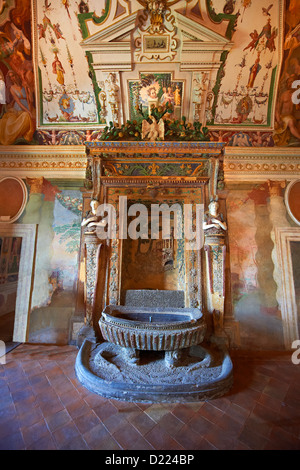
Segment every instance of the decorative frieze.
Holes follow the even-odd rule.
[[[225,183],[234,182],[247,182],[245,181],[257,182],[269,180],[293,180],[299,178],[300,170],[300,148],[255,148],[249,147],[245,148],[239,147],[232,147],[226,146],[224,153],[224,163],[223,163]]]
[[[46,178],[65,178],[84,179],[87,163],[86,150],[86,146],[26,146],[21,145],[17,146],[0,146],[0,169],[1,175],[16,175],[21,178],[30,177],[37,177],[42,176]]]

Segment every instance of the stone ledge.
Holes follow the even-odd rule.
[[[18,146],[0,146],[0,169],[1,175],[10,176],[14,175],[22,178],[43,176],[46,178],[57,178],[84,179],[87,165],[86,146],[31,146],[22,145]]]
[[[299,178],[300,172],[300,148],[288,148],[272,147],[268,148],[262,147],[249,147],[245,148],[241,147],[225,147],[224,158],[224,179],[225,183],[232,182],[260,182],[269,180],[286,180],[290,181]]]

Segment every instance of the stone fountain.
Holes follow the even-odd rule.
[[[225,226],[222,222],[216,223],[218,213],[214,212],[206,221],[203,250],[184,251],[184,242],[171,240],[168,244],[168,263],[166,263],[166,244],[160,243],[129,244],[119,239],[109,240],[99,239],[95,228],[96,214],[92,213],[83,223],[82,243],[85,247],[86,279],[85,289],[86,313],[84,332],[85,339],[80,345],[75,367],[78,380],[90,390],[105,397],[136,402],[187,402],[212,398],[221,396],[229,390],[233,381],[233,369],[224,334],[224,266]],[[185,203],[190,201],[191,193],[193,198],[204,204],[207,183],[210,197],[215,197],[216,176],[219,163],[216,155],[221,151],[218,144],[204,146],[197,143],[191,158],[198,168],[206,163],[207,173],[193,178],[162,177],[162,178],[119,177],[116,173],[126,147],[131,152],[131,142],[119,149],[120,143],[103,143],[101,149],[90,154],[94,190],[86,193],[86,201],[103,200],[115,204],[120,194],[130,194],[131,199],[158,200],[164,202],[169,199]],[[156,157],[158,166],[164,158],[163,152],[170,150],[167,143],[151,143],[158,146],[162,155]],[[140,142],[140,147],[145,153],[144,158],[153,164],[153,151]],[[192,150],[182,142],[178,149],[183,153]],[[126,166],[135,164],[135,158],[130,152],[130,159],[126,159]],[[107,175],[113,169],[112,176]]]
[[[232,384],[232,366],[230,358],[224,349],[204,341],[207,328],[203,315],[199,309],[179,307],[162,307],[165,303],[165,299],[178,298],[178,292],[166,291],[128,291],[132,300],[135,300],[134,305],[117,306],[111,305],[104,309],[99,321],[103,341],[95,343],[85,340],[77,358],[76,369],[78,378],[88,389],[103,396],[116,399],[139,402],[186,402],[217,397],[229,390]],[[151,307],[145,307],[145,299],[138,308],[136,299],[152,298]]]

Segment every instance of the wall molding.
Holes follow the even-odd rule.
[[[16,176],[20,178],[44,176],[46,178],[84,179],[87,163],[86,145],[74,146],[44,145],[38,146],[18,145],[0,146],[0,170],[1,176]],[[291,148],[275,147],[266,148],[262,147],[235,147],[225,146],[224,151],[224,177],[225,183],[253,182],[260,182],[268,180],[284,180],[291,181],[299,178],[300,172],[300,147]],[[147,142],[142,143],[147,147]]]
[[[225,183],[240,182],[261,182],[269,179],[274,180],[286,180],[290,181],[299,178],[300,172],[300,147],[288,148],[284,147],[272,147],[268,148],[264,147],[232,147],[226,146],[224,152],[224,177]]]
[[[12,180],[19,185],[20,188],[22,192],[22,201],[19,206],[18,211],[12,215],[9,215],[7,221],[7,217],[3,218],[0,213],[0,225],[4,223],[13,223],[19,219],[23,212],[27,203],[28,197],[27,187],[26,186],[24,182],[21,178],[14,176],[4,176],[3,178],[1,174],[0,176],[0,183],[1,183],[6,180]],[[0,192],[0,196],[4,196],[1,190]]]
[[[286,209],[289,215],[296,225],[300,226],[300,222],[293,212],[290,202],[290,195],[291,191],[295,185],[300,183],[300,178],[295,178],[294,180],[289,183],[285,191],[285,195],[284,198]],[[297,207],[299,203],[299,201],[296,197],[297,203]],[[299,175],[300,177],[300,172]]]
[[[277,293],[279,302],[281,307],[281,312],[283,324],[283,333],[285,346],[288,351],[292,348],[292,342],[299,339],[298,320],[298,316],[294,280],[291,249],[290,242],[295,241],[300,243],[300,228],[292,227],[281,227],[279,228],[275,228],[275,243],[277,255],[277,260],[279,268],[278,272],[280,277],[280,286]]]
[[[87,163],[86,146],[43,146],[13,145],[11,146],[0,146],[0,170],[1,176],[18,176],[19,178],[43,176],[46,178],[53,178],[84,179]]]
[[[37,224],[4,224],[0,226],[0,236],[5,237],[22,237],[21,254],[20,259],[18,281],[16,302],[15,309],[15,316],[13,337],[13,341],[18,342],[23,342],[27,341],[29,322],[29,318],[31,302],[32,286],[33,280],[36,238],[37,234]]]

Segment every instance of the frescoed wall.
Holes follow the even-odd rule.
[[[34,76],[32,58],[31,21],[31,9],[30,0],[24,0],[16,2],[15,0],[9,0],[5,1],[1,1],[0,10],[0,125],[0,145],[10,145],[16,143],[32,143],[34,134],[36,127],[36,110]]]
[[[268,0],[259,2],[249,1],[235,2],[235,10],[240,12],[237,22],[237,27],[232,39],[235,45],[229,53],[223,69],[223,75],[217,99],[217,109],[213,120],[214,124],[226,127],[239,124],[246,127],[256,125],[262,126],[270,124],[272,103],[273,97],[276,92],[276,80],[277,70],[280,63],[280,43],[281,17],[282,13],[280,0],[271,4]],[[222,12],[221,2],[213,2],[217,13]]]
[[[279,349],[283,347],[283,334],[281,309],[277,295],[278,287],[274,273],[276,262],[273,232],[278,222],[278,214],[282,206],[282,217],[286,227],[292,226],[292,221],[287,218],[287,213],[284,206],[282,188],[281,195],[272,193],[271,185],[267,182],[259,184],[241,184],[231,187],[227,199],[228,237],[229,237],[232,305],[235,318],[239,323],[242,348],[257,349]]]
[[[71,124],[83,125],[99,125],[93,85],[88,73],[88,65],[84,52],[80,46],[81,34],[78,30],[77,15],[79,11],[77,2],[55,0],[51,2],[34,2],[34,10],[36,21],[35,27],[38,31],[38,40],[36,53],[39,94],[39,122],[44,125],[57,124],[66,125]]]
[[[26,182],[29,188],[29,201],[19,223],[31,223],[38,224],[38,232],[34,282],[31,306],[29,333],[29,340],[33,342],[59,342],[67,343],[68,337],[69,320],[75,309],[78,266],[78,259],[82,205],[81,193],[78,186],[78,182],[73,183],[69,181],[50,181],[42,178],[28,178]]]
[[[7,145],[18,143],[61,144],[81,144],[92,135],[95,139],[105,123],[103,106],[108,106],[109,95],[104,82],[98,82],[95,73],[95,65],[80,43],[108,27],[112,17],[111,12],[115,8],[115,23],[128,15],[128,4],[91,0],[83,2],[56,0],[51,1],[8,0],[1,2],[0,23],[0,144]],[[184,96],[188,109],[203,98],[208,89],[214,91],[209,97],[206,119],[211,131],[211,139],[224,141],[233,146],[299,146],[299,108],[288,101],[292,92],[292,84],[299,74],[299,9],[295,0],[281,0],[271,3],[267,0],[238,0],[231,2],[205,1],[194,2],[186,12],[194,21],[217,31],[232,42],[232,49],[223,54],[221,65],[214,83],[210,83],[209,74],[195,71],[190,77],[192,84],[189,95]],[[130,12],[142,11],[142,4],[131,0]],[[170,10],[184,12],[184,3],[180,0]],[[182,94],[182,83],[179,79],[178,83]],[[34,24],[30,21],[33,10]],[[156,71],[160,74],[160,63]]]

